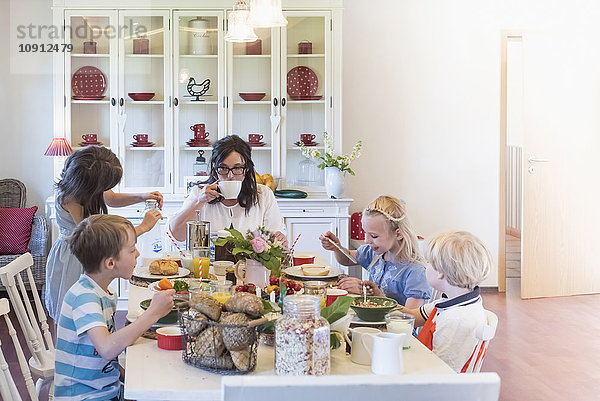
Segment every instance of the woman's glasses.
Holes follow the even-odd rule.
[[[222,176],[226,176],[230,174],[228,173],[231,172],[235,175],[242,175],[245,173],[246,167],[244,166],[238,167],[238,166],[231,168],[230,168],[226,166],[220,166],[216,169],[218,174]]]

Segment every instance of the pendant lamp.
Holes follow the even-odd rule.
[[[248,5],[245,0],[236,0],[233,11],[229,14],[228,25],[228,31],[225,37],[225,41],[236,42],[255,42],[258,38],[254,31],[252,26],[248,22],[248,17],[250,13]]]
[[[253,27],[280,27],[285,26],[289,23],[283,15],[282,9],[281,0],[251,0],[250,13],[248,21]]]

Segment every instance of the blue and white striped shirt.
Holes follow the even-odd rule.
[[[117,295],[109,288],[110,293],[105,292],[93,279],[84,274],[69,290],[65,296],[58,323],[55,364],[54,397],[55,401],[66,400],[107,400],[119,395],[119,366],[117,358],[110,360],[105,359],[98,353],[87,334],[88,330],[94,327],[107,327],[109,332],[115,332],[114,315],[117,305]]]

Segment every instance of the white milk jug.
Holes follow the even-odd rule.
[[[357,328],[350,328],[348,331],[352,333],[352,341],[346,334],[345,336],[346,340],[351,347],[351,354],[350,358],[352,362],[364,365],[369,365],[371,362],[371,353],[366,349],[368,343],[372,348],[372,338],[382,331],[378,329],[369,327],[359,327]]]
[[[402,350],[405,333],[400,334],[394,333],[380,333],[375,335],[371,335],[373,342],[365,341],[364,336],[362,339],[364,345],[371,357],[372,372],[376,374],[385,375],[392,375],[404,373]]]

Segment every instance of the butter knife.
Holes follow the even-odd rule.
[[[333,245],[345,256],[353,263],[356,265],[358,265],[358,263],[356,259],[347,251],[346,250],[336,243],[330,238],[328,237],[324,237]]]

